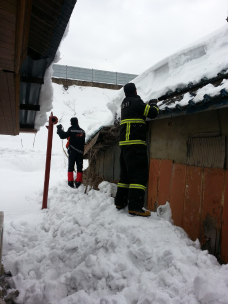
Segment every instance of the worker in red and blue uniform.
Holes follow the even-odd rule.
[[[80,185],[81,185],[83,173],[82,174],[83,166],[83,159],[85,140],[85,131],[79,127],[78,123],[78,119],[76,117],[72,117],[70,121],[71,122],[71,126],[65,133],[61,124],[57,126],[57,133],[61,139],[68,139],[67,147],[69,156],[68,159],[68,185],[73,188],[74,188],[74,184],[77,189]],[[77,174],[75,182],[74,181],[74,172],[73,174],[74,168],[76,162],[77,170]]]
[[[126,96],[121,105],[120,139],[119,143],[121,151],[120,156],[120,179],[118,185],[117,193],[115,199],[115,204],[117,209],[120,210],[124,208],[128,205],[128,211],[130,215],[149,216],[151,215],[150,211],[143,209],[145,192],[148,179],[148,161],[146,139],[147,134],[146,117],[153,119],[159,114],[159,110],[156,99],[151,100],[148,104],[144,103],[137,94],[135,83],[129,83],[124,86],[125,97]]]

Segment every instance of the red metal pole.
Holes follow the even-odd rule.
[[[51,114],[49,118],[49,126],[47,126],[48,130],[47,150],[46,157],[45,179],[44,182],[43,200],[42,209],[46,209],[47,207],[48,192],[49,184],[50,171],[51,161],[52,142],[53,134],[53,125],[57,123],[58,121],[58,119],[55,115],[54,117],[52,111]]]

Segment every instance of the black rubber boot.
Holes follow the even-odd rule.
[[[81,184],[81,182],[77,182],[76,180],[75,185],[77,189]]]
[[[127,203],[123,203],[125,204],[116,205],[116,209],[119,210],[120,210],[124,209],[127,205]]]
[[[71,186],[69,187],[74,188],[74,182],[72,181],[68,181],[68,186]]]

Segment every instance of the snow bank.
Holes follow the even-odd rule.
[[[53,96],[52,77],[53,72],[52,63],[47,70],[46,70],[44,78],[44,83],[41,87],[39,103],[40,105],[40,109],[41,110],[36,113],[35,124],[34,128],[39,131],[40,127],[44,126],[47,121],[47,112],[51,111],[52,107]]]
[[[53,68],[53,64],[58,62],[61,58],[60,53],[60,51],[58,47],[57,53],[56,51],[55,57],[53,61],[46,71],[44,77],[44,83],[41,87],[39,102],[40,107],[40,111],[36,113],[34,128],[39,131],[40,127],[44,126],[47,121],[48,121],[47,114],[47,113],[51,111],[53,106],[53,87],[52,82]],[[66,37],[68,35],[70,22],[68,22],[62,38],[61,41],[59,48],[62,42]]]
[[[201,79],[205,77],[209,78],[214,77],[220,72],[228,69],[227,53],[228,49],[228,30],[227,25],[210,35],[188,47],[166,58],[150,68],[134,79],[133,81],[136,85],[138,94],[146,102],[153,98],[158,98],[163,95],[168,91],[172,90],[173,91],[177,88],[183,88],[191,82],[194,84],[198,83]],[[108,103],[108,107],[113,114],[113,119],[109,122],[113,122],[115,113],[117,113],[120,117],[120,105],[125,96],[122,88],[112,101]]]
[[[194,242],[190,240],[182,229],[173,225],[153,212],[151,218],[130,217],[126,210],[116,211],[114,204],[114,198],[109,196],[113,194],[114,188],[112,184],[102,182],[99,187],[101,191],[90,190],[88,194],[84,194],[84,186],[77,189],[68,188],[65,182],[61,182],[50,189],[49,198],[49,209],[41,211],[42,219],[39,225],[28,225],[26,221],[10,221],[5,230],[5,235],[9,248],[4,260],[5,267],[13,273],[13,282],[20,291],[18,303],[29,304],[42,304],[46,303],[59,304],[109,304],[114,303],[123,304],[136,303],[143,304],[156,303],[163,304],[198,303],[209,304],[228,303],[228,265],[220,266],[214,257],[199,249],[199,241]],[[171,214],[168,203],[159,213]],[[38,195],[37,202],[42,199]],[[213,283],[217,288],[211,288]]]
[[[53,114],[58,117],[59,121],[63,126],[66,131],[70,126],[70,118],[74,116],[78,117],[80,127],[84,129],[86,133],[86,140],[98,129],[102,126],[108,125],[112,119],[112,114],[106,105],[113,97],[117,92],[114,90],[97,88],[95,87],[88,87],[70,86],[66,92],[62,85],[53,83],[50,87],[51,92],[47,92],[47,98],[53,99]],[[39,149],[41,151],[46,152],[47,144],[47,138],[48,132],[46,127],[41,127],[37,123],[36,128],[41,128],[37,134],[30,134],[22,133],[17,136],[10,136],[0,135],[0,147],[8,147],[12,149],[13,152],[16,148],[22,150],[26,149],[35,150]],[[54,126],[52,153],[63,154],[62,146],[62,142],[56,132],[56,126]],[[37,118],[39,122],[45,123],[47,120],[47,115],[46,111],[50,105],[46,106],[44,101],[44,108]],[[63,145],[65,148],[66,139]],[[53,97],[52,94],[52,89],[53,91]]]
[[[40,109],[41,110],[36,113],[35,122],[34,128],[39,131],[40,127],[44,126],[47,121],[48,121],[47,114],[47,113],[51,111],[53,106],[53,94],[54,94],[52,81],[53,69],[53,64],[58,62],[60,59],[60,53],[59,48],[56,53],[55,57],[53,61],[46,71],[44,77],[44,83],[41,87],[40,96],[39,101]],[[65,32],[67,36],[68,30],[68,29]]]
[[[106,105],[116,94],[115,90],[96,88],[97,87],[70,86],[67,91],[62,88],[64,86],[53,83],[54,91],[54,113],[59,119],[59,121],[64,127],[66,131],[70,125],[70,118],[74,116],[78,117],[79,124],[86,132],[86,140],[98,129],[102,126],[108,125],[112,118],[112,114]]]

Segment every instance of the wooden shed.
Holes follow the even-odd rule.
[[[150,210],[155,212],[158,206],[170,202],[174,224],[183,228],[193,240],[199,239],[203,249],[207,249],[222,262],[228,263],[228,131],[228,91],[224,87],[228,88],[228,75],[224,71],[211,79],[203,79],[198,83],[173,92],[169,92],[165,95],[160,97],[160,115],[154,120],[147,121],[148,130],[149,180],[147,190],[147,200],[144,205]],[[94,136],[90,141],[91,145],[87,145],[86,154],[89,158],[89,150],[96,149],[96,158],[93,169],[96,174],[107,181],[118,181],[119,167],[118,159],[120,152],[117,141],[112,139],[105,145],[100,142],[100,146],[96,144],[97,140]],[[213,92],[218,92],[211,94],[204,94],[201,99],[196,102],[199,93],[208,88]],[[97,134],[103,132],[108,138],[109,130],[101,129]],[[187,93],[190,98],[187,103],[182,105]],[[118,123],[111,128],[118,130]]]

